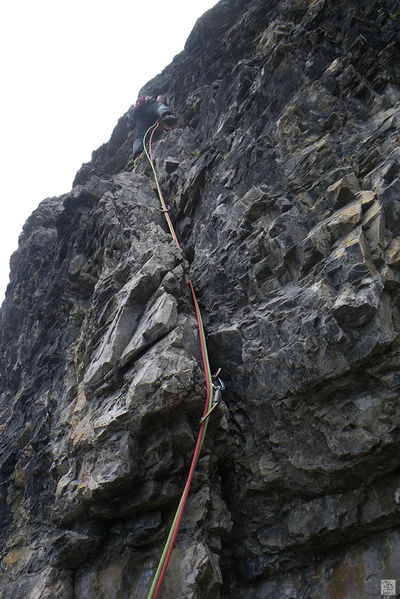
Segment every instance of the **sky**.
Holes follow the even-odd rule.
[[[176,54],[180,52],[196,21],[204,12],[216,4],[217,0],[182,0],[154,1],[139,0],[3,0],[0,9],[0,70],[2,90],[0,96],[0,187],[1,201],[0,234],[0,305],[3,300],[9,277],[9,258],[18,245],[18,237],[27,218],[43,199],[67,193],[71,188],[76,173],[83,163],[90,161],[92,151],[108,140],[118,120],[136,100],[140,88],[168,65]]]

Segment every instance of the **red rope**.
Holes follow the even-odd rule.
[[[203,439],[202,439],[205,422],[201,426],[197,440],[195,451],[192,460],[192,462],[184,492],[179,513],[169,547],[159,578],[153,597],[155,599],[157,596],[162,584],[174,546],[180,526],[189,492],[192,480],[197,463]]]
[[[210,382],[211,377],[209,370],[209,364],[206,345],[204,337],[204,333],[201,316],[196,296],[193,285],[191,280],[189,280],[190,287],[195,308],[200,340],[202,357],[204,370],[206,378],[206,403],[204,409],[203,418],[209,409],[208,402],[212,389]]]
[[[192,460],[187,480],[181,500],[173,531],[158,580],[151,599],[156,599],[163,581],[173,549],[180,526],[195,470],[204,439],[209,419],[205,419],[200,427]],[[201,351],[203,364],[206,380],[206,399],[203,414],[203,418],[208,413],[212,399],[213,393],[211,381],[211,375],[205,338],[201,315],[193,285],[190,279],[189,282],[195,309],[200,341]],[[159,186],[153,163],[151,144],[153,135],[158,126],[158,122],[154,127],[150,136],[149,143],[149,151],[150,161],[155,178],[160,198],[170,230],[178,248],[180,248],[161,190]]]

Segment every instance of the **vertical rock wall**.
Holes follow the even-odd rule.
[[[43,201],[26,223],[12,261],[11,281],[1,313],[0,428],[0,599],[111,599],[146,598],[188,471],[204,400],[204,379],[188,279],[193,279],[202,309],[213,368],[222,367],[227,390],[213,416],[161,597],[168,599],[322,599],[371,599],[380,595],[380,579],[400,579],[400,404],[399,400],[400,176],[400,17],[397,1],[269,0],[223,0],[198,21],[181,55],[143,89],[143,93],[165,93],[179,117],[178,126],[155,144],[154,152],[160,179],[183,250],[172,244],[145,161],[133,175],[130,154],[132,136],[126,114],[120,119],[109,142],[93,153],[92,161],[79,170],[71,193]]]

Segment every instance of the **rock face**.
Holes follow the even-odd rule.
[[[400,16],[397,0],[222,0],[198,21],[183,51],[163,72],[145,86],[142,93],[165,93],[179,117],[178,126],[153,145],[158,173],[182,247],[179,252],[171,241],[146,162],[133,175],[130,152],[133,135],[124,114],[109,140],[78,173],[71,193],[43,201],[26,223],[12,261],[11,280],[1,312],[0,435],[0,599],[111,599],[146,598],[189,468],[205,394],[196,322],[188,285],[190,276],[201,304],[213,368],[222,367],[227,390],[213,414],[181,528],[160,595],[163,599],[371,599],[380,595],[380,579],[400,579],[400,378],[399,374],[400,206]]]

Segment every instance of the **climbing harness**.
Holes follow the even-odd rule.
[[[220,369],[213,378],[211,373],[205,335],[201,314],[192,282],[189,279],[189,284],[195,309],[199,335],[202,359],[206,382],[206,397],[203,415],[200,421],[200,426],[187,480],[161,557],[147,599],[156,599],[162,584],[179,529],[194,473],[204,441],[208,425],[210,415],[219,401],[221,393],[225,387],[219,376]],[[158,180],[153,161],[151,146],[153,135],[159,124],[157,120],[146,132],[143,138],[143,148],[152,170],[160,201],[171,235],[175,242],[177,248],[181,249],[169,214],[169,208],[164,199]],[[147,151],[146,144],[146,137],[151,130]]]

